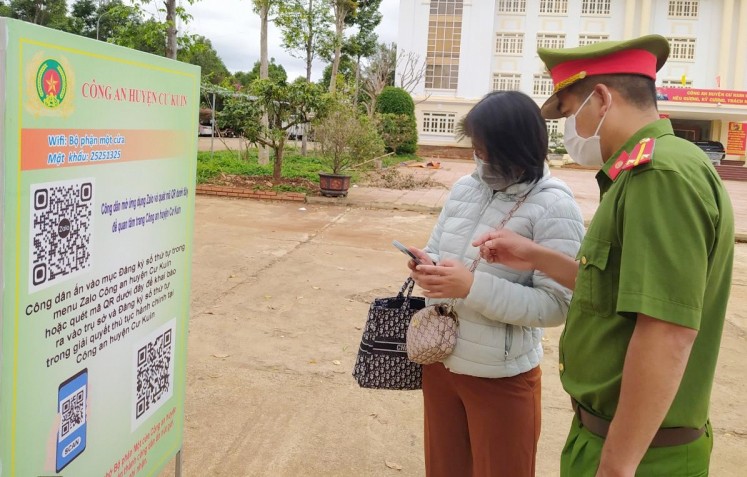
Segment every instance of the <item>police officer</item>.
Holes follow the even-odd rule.
[[[541,109],[547,119],[565,117],[565,146],[575,162],[601,168],[596,176],[602,198],[575,261],[504,229],[485,236],[475,242],[486,259],[520,269],[539,269],[575,291],[560,344],[560,371],[562,384],[570,395],[575,416],[561,459],[561,475],[570,477],[641,476],[707,476],[713,436],[708,417],[709,402],[730,289],[734,242],[733,210],[725,188],[706,155],[695,145],[674,135],[670,120],[658,118],[655,77],[670,53],[665,37],[651,35],[627,41],[615,41],[568,49],[539,49],[539,54],[551,74],[556,89]]]

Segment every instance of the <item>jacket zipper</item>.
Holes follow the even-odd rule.
[[[462,261],[466,258],[466,252],[471,243],[473,235],[483,216],[485,212],[492,202],[495,196],[495,192],[491,195],[489,188],[488,190],[488,197],[487,201],[482,208],[479,215],[472,228],[469,234],[460,256]],[[487,188],[488,187],[483,184],[483,187]]]
[[[514,327],[513,325],[505,324],[506,329],[505,336],[505,357],[508,358],[510,350],[512,345],[513,337],[513,331]]]

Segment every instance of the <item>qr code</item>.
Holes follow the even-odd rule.
[[[175,319],[154,331],[135,348],[134,410],[133,428],[149,417],[173,395],[174,379],[173,371],[174,367],[175,333]]]
[[[79,179],[81,180],[38,184],[31,185],[30,230],[30,266],[29,291],[33,292],[60,282],[64,278],[69,278],[91,266],[91,244],[93,209],[93,179]]]
[[[86,414],[85,416],[86,404],[86,388],[83,386],[72,393],[63,400],[60,405],[61,422],[59,432],[59,440],[61,441],[80,427],[85,424]]]

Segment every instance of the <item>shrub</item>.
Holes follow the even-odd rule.
[[[414,117],[415,106],[411,95],[404,89],[389,86],[385,87],[377,99],[376,109],[378,113],[387,114],[406,114]]]
[[[384,148],[384,144],[371,121],[365,116],[361,116],[353,106],[348,104],[339,104],[315,127],[316,139],[321,147],[321,154],[331,174],[338,174],[354,166],[368,161],[382,154]]]
[[[378,131],[386,146],[388,151],[393,151],[399,154],[407,154],[414,153],[417,148],[417,125],[414,117],[406,114],[396,114],[386,113],[377,115],[376,120]]]

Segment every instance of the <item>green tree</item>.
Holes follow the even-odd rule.
[[[385,113],[376,115],[376,122],[378,131],[388,150],[400,154],[405,154],[414,153],[417,148],[417,124],[414,116],[406,114],[399,114]]]
[[[379,44],[375,53],[371,58],[363,73],[363,91],[368,98],[366,105],[369,115],[373,115],[376,110],[377,101],[379,96],[385,87],[393,85],[395,72],[397,64],[397,54],[395,44]]]
[[[283,41],[282,45],[292,56],[306,60],[306,81],[311,82],[312,69],[313,61],[320,55],[320,45],[330,42],[330,28],[332,20],[329,5],[326,0],[287,0],[280,3],[275,23],[281,30]],[[301,155],[305,156],[307,152],[307,146],[308,134],[303,134]]]
[[[235,81],[244,88],[248,88],[255,80],[261,79],[260,74],[261,64],[258,60],[254,65],[251,71],[247,72],[236,72],[234,75]],[[287,83],[287,73],[283,66],[279,64],[277,64],[275,58],[271,58],[268,64],[269,77],[267,79],[276,83]]]
[[[71,5],[70,18],[70,31],[79,35],[94,38],[96,26],[98,5],[94,0],[77,0]]]
[[[349,22],[349,18],[356,15],[358,4],[358,0],[326,0],[331,3],[333,14],[334,12],[334,21],[335,31],[332,44],[333,48],[332,67],[329,91],[334,94],[336,91],[337,81],[337,77],[340,64],[346,21]]]
[[[251,83],[250,90],[251,99],[244,96],[227,97],[223,110],[219,114],[219,126],[231,128],[245,136],[250,142],[272,148],[274,155],[273,176],[276,180],[281,178],[283,156],[289,130],[300,124],[308,123],[313,117],[324,117],[329,105],[329,98],[319,85],[303,81],[286,84],[261,79]],[[261,120],[264,115],[268,118],[267,126]]]
[[[99,4],[94,0],[77,0],[72,4],[70,18],[71,32],[90,38],[95,38],[106,42],[111,38],[116,30],[126,28],[139,29],[143,22],[142,16],[139,9],[130,5],[126,5],[120,0],[112,0],[108,2]]]
[[[350,56],[355,59],[355,88],[354,96],[356,105],[359,99],[360,89],[361,65],[361,59],[372,56],[376,52],[378,45],[378,36],[374,31],[377,26],[381,23],[382,15],[379,11],[381,0],[359,0],[357,12],[354,16],[350,16],[345,20],[349,26],[357,27],[357,32],[352,36],[346,40],[343,46],[343,51]]]
[[[327,163],[332,174],[340,174],[350,167],[370,160],[382,154],[384,150],[384,143],[377,133],[376,129],[367,116],[359,114],[355,106],[341,101],[333,107],[327,116],[317,122],[315,129],[315,136],[320,145],[322,156]]]
[[[414,115],[414,102],[410,94],[401,88],[386,86],[379,96],[377,104],[377,112],[382,113],[403,114]]]
[[[202,81],[218,85],[222,83],[231,76],[228,70],[220,57],[212,46],[210,40],[203,36],[196,36],[193,41],[185,48],[179,50],[177,57],[181,61],[200,66],[202,69]]]
[[[351,57],[345,54],[342,54],[340,60],[337,77],[338,85],[340,81],[352,85],[354,81],[355,73],[355,64]],[[332,70],[333,66],[332,64],[328,64],[323,71],[320,83],[325,89],[329,90],[332,76]]]
[[[66,31],[70,31],[70,21],[67,15],[67,5],[65,0],[11,0],[9,5],[11,16],[14,18],[59,30]]]
[[[261,24],[260,33],[260,79],[269,79],[268,42],[268,26],[271,16],[276,13],[281,0],[252,0],[254,12],[259,15]],[[259,164],[269,164],[269,152],[266,147],[262,146],[259,150]],[[269,119],[264,115],[261,119],[263,127],[267,128]]]
[[[282,46],[293,56],[305,60],[306,66],[306,80],[311,83],[311,78],[313,61],[319,56],[319,43],[325,40],[329,41],[330,29],[332,19],[328,3],[324,0],[288,0],[280,3],[275,24],[280,28],[283,40]]]
[[[166,25],[152,18],[143,21],[138,16],[138,20],[123,24],[115,25],[107,40],[111,43],[145,52],[161,56],[166,56]]]
[[[397,153],[414,153],[417,148],[418,137],[414,103],[410,94],[402,88],[386,86],[379,96],[376,105],[376,109],[379,114],[378,121],[379,131],[390,149]]]
[[[0,0],[0,16],[11,17],[12,15],[12,11],[10,7],[11,6],[6,5],[6,1]]]
[[[154,4],[158,6],[159,13],[165,14],[165,22],[155,21],[158,23],[162,23],[164,32],[165,40],[164,54],[162,55],[172,59],[177,59],[178,48],[182,45],[178,36],[176,20],[179,19],[186,23],[192,18],[183,7],[177,5],[177,0],[132,0],[135,4],[144,5]],[[190,4],[194,4],[197,0],[186,0]]]

